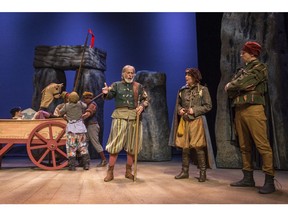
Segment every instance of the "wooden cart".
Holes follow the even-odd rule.
[[[32,162],[37,166],[45,170],[57,170],[67,166],[68,163],[66,151],[66,121],[61,118],[55,118],[51,119],[23,120],[4,119],[0,120],[0,169],[1,167],[1,161],[3,156],[7,152],[12,148],[14,144],[22,144],[26,145],[26,149],[29,157]]]

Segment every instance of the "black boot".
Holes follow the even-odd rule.
[[[69,157],[68,162],[69,166],[68,170],[71,171],[75,171],[76,170],[75,166],[76,162],[76,157]]]
[[[255,182],[253,176],[253,171],[250,171],[242,170],[244,175],[243,179],[242,179],[239,181],[231,183],[230,186],[239,187],[255,187]]]
[[[200,171],[200,175],[198,181],[201,182],[205,182],[206,180],[206,158],[204,150],[197,150],[197,156],[198,164]]]
[[[274,176],[273,176],[266,174],[265,175],[265,181],[264,186],[259,189],[259,193],[262,194],[267,194],[275,192],[276,188],[275,190],[274,180]]]
[[[182,152],[182,167],[181,171],[177,176],[176,174],[175,179],[182,179],[189,178],[189,173],[190,157],[190,149],[183,149]]]
[[[84,171],[85,170],[89,170],[90,166],[90,159],[89,154],[84,154],[83,156],[82,154],[83,166]]]

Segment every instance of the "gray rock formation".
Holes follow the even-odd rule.
[[[169,130],[168,111],[166,93],[166,74],[162,73],[147,71],[139,71],[136,75],[135,80],[143,85],[150,99],[148,107],[143,114],[142,122],[143,126],[143,150],[139,153],[138,160],[143,161],[165,161],[171,159],[171,148],[168,144],[169,138]]]
[[[229,104],[227,96],[224,90],[224,86],[229,82],[232,75],[240,65],[240,51],[244,43],[249,40],[256,41],[262,44],[263,50],[261,57],[264,62],[268,65],[269,71],[269,90],[270,102],[266,107],[268,120],[270,139],[274,152],[274,166],[279,169],[288,169],[288,138],[287,134],[288,128],[288,117],[285,113],[288,106],[288,85],[285,85],[285,81],[288,80],[288,70],[287,65],[288,53],[284,14],[280,13],[224,13],[222,21],[221,34],[221,40],[222,44],[221,51],[221,61],[220,59],[222,77],[218,87],[217,98],[217,112],[215,129],[217,148],[217,167],[241,168],[242,164],[239,149],[235,144],[233,134],[231,130],[231,119],[229,115]],[[261,162],[255,149],[254,163],[256,167],[261,167]]]

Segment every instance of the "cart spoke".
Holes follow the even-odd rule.
[[[67,154],[63,151],[61,149],[57,148],[56,151],[60,154],[66,158],[67,158]]]
[[[40,133],[36,132],[35,133],[36,138],[37,137],[45,143],[47,143],[48,142],[46,138],[43,137]]]
[[[56,139],[56,142],[60,142],[58,141],[63,137],[65,133],[65,129],[62,129],[62,130],[58,135]]]
[[[46,144],[43,145],[31,146],[30,149],[33,150],[37,149],[48,148],[48,145]],[[33,142],[33,144],[34,144],[34,143]]]
[[[49,152],[49,149],[48,149],[43,153],[42,157],[36,162],[41,163],[42,162]]]
[[[66,146],[66,141],[64,140],[59,140],[61,141],[57,143],[58,148],[59,147],[62,146]]]
[[[53,167],[56,167],[57,166],[56,162],[55,151],[50,152],[52,153],[52,157]]]
[[[52,126],[53,125],[49,124],[49,135],[50,139],[53,139],[53,135]]]

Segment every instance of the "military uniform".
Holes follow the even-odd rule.
[[[262,158],[263,162],[262,170],[267,174],[274,177],[273,159],[273,155],[267,135],[267,119],[264,111],[265,99],[264,95],[267,90],[267,67],[257,59],[255,59],[247,64],[244,68],[240,69],[235,75],[227,88],[228,97],[232,99],[235,110],[235,125],[237,134],[239,139],[239,143],[243,162],[243,171],[253,171],[252,160],[251,162],[252,147],[253,141]]]

